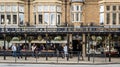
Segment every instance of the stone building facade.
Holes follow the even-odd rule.
[[[17,28],[26,26],[31,27],[40,28],[53,27],[57,28],[58,27],[72,27],[79,28],[82,26],[89,26],[87,25],[98,26],[102,25],[105,26],[118,27],[119,29],[120,21],[120,1],[118,0],[0,0],[0,28],[5,28],[3,27],[10,28]],[[73,42],[74,36],[76,36],[76,34],[68,34],[69,40],[67,41],[72,42]],[[86,42],[86,34],[78,34],[83,38],[79,41]],[[85,43],[83,43],[83,54],[85,55],[87,49],[85,49]],[[80,39],[75,39],[78,40]],[[54,36],[53,34],[52,36]],[[74,47],[76,47],[75,45]]]

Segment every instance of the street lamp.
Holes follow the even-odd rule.
[[[109,62],[111,62],[111,46],[110,41],[111,37],[110,30],[110,25],[109,28],[109,36],[108,34],[109,42]]]
[[[3,46],[4,52],[4,60],[6,60],[6,33],[5,35],[6,31],[6,23],[3,24],[5,24],[4,27],[4,32],[3,37],[4,35],[4,48]]]

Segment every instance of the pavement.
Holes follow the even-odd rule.
[[[116,57],[112,58],[111,57],[111,62],[109,62],[109,58],[107,56],[106,58],[100,57],[93,57],[95,58],[91,57],[89,62],[87,59],[89,58],[85,57],[84,56],[84,60],[81,60],[81,58],[78,62],[78,57],[74,57],[69,59],[68,61],[67,58],[65,58],[57,57],[59,58],[55,57],[48,57],[48,60],[46,60],[46,57],[41,57],[37,58],[31,57],[27,57],[27,60],[25,60],[25,57],[21,58],[18,59],[17,57],[7,56],[5,61],[3,56],[0,56],[0,63],[11,63],[15,64],[13,63],[24,64],[73,64],[71,65],[76,64],[74,65],[78,64],[82,64],[85,65],[83,64],[87,65],[86,64],[90,65],[97,64],[95,65],[104,64],[120,64],[120,58],[118,57],[114,58]]]

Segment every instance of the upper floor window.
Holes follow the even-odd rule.
[[[12,7],[12,12],[17,12],[18,10],[18,6],[14,5]]]
[[[75,11],[82,11],[82,9],[81,5],[72,5],[72,9],[70,10]]]
[[[5,9],[4,5],[0,5],[0,12],[4,12],[5,10]]]
[[[11,6],[9,5],[6,6],[6,11],[9,12],[11,11]]]
[[[117,10],[116,9],[116,6],[113,6],[113,11]]]
[[[56,25],[56,24],[60,24],[60,18],[61,18],[61,6],[60,5],[38,5],[38,6],[33,6],[36,7],[36,12],[37,12],[37,14],[36,13],[34,13],[34,21],[39,24],[46,24],[46,25]],[[38,20],[36,20],[36,17],[38,17]],[[37,21],[39,21],[37,22]],[[35,11],[34,11],[35,12]]]
[[[19,12],[24,12],[24,6],[20,5],[19,8]]]
[[[102,4],[100,7],[100,12],[104,12],[104,6]]]
[[[110,6],[106,6],[106,10],[109,11],[110,10]]]
[[[82,20],[82,6],[80,5],[72,5],[71,10],[72,10],[71,14],[71,18],[72,20],[70,21],[75,22],[81,22]]]
[[[119,5],[119,9],[120,11],[120,7]]]

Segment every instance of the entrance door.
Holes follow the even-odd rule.
[[[80,51],[80,47],[82,49],[82,47],[79,46],[81,42],[81,40],[74,40],[72,41],[73,50],[74,52]],[[79,47],[78,46],[79,46]]]

